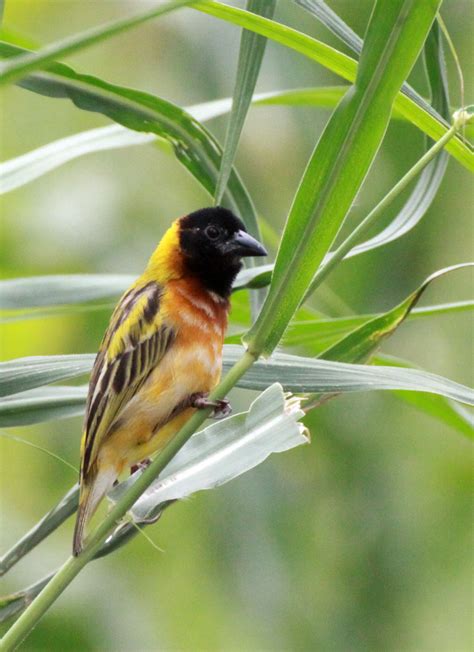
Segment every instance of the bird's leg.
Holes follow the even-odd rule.
[[[151,459],[150,458],[146,458],[140,462],[130,467],[130,473],[131,475],[137,471],[146,469],[151,463]]]
[[[230,415],[232,411],[232,408],[228,399],[208,400],[208,393],[202,392],[194,394],[190,397],[190,406],[199,409],[214,408],[210,416],[212,418],[219,419],[224,418]]]

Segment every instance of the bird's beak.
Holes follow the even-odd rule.
[[[229,243],[231,253],[236,254],[241,257],[250,256],[266,256],[267,252],[263,246],[254,238],[243,230],[239,230],[233,237]]]

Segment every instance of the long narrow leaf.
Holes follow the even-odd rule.
[[[136,276],[104,274],[99,275],[89,274],[56,275],[18,278],[0,281],[0,309],[5,310],[21,310],[42,307],[74,304],[101,299],[106,299],[119,296],[136,280]]]
[[[258,319],[246,337],[251,352],[268,354],[276,347],[309,286],[313,276],[333,242],[377,153],[388,125],[393,103],[401,85],[413,66],[436,14],[437,3],[428,0],[404,2],[397,0],[382,8],[382,2],[377,2],[369,24],[355,84],[338,106],[325,129],[307,167],[292,205],[276,260],[270,291]]]
[[[355,79],[357,67],[356,61],[331,47],[293,29],[252,13],[211,0],[194,3],[193,8],[253,31],[297,51],[321,64],[351,82]],[[447,130],[446,125],[417,103],[400,93],[395,103],[394,109],[415,125],[431,138],[437,141]],[[458,135],[447,144],[446,150],[468,169],[474,172],[474,157],[471,147]],[[0,49],[0,56],[4,57],[27,52],[18,48],[15,52],[8,51],[9,44],[2,43]]]
[[[299,401],[285,398],[281,384],[275,383],[266,389],[251,405],[248,412],[238,414],[209,426],[192,437],[156,480],[135,504],[131,512],[135,520],[139,522],[152,518],[155,512],[165,502],[186,497],[197,491],[212,489],[225,483],[260,464],[272,453],[285,451],[308,442],[308,434],[299,420],[304,414],[299,407]],[[115,503],[134,480],[133,477],[112,491],[109,496]]]
[[[431,373],[416,370],[385,367],[381,369],[365,365],[349,364],[309,358],[280,353],[274,353],[272,357],[264,361],[258,361],[239,382],[237,386],[249,389],[262,389],[272,382],[280,380],[286,390],[294,392],[325,392],[329,393],[340,392],[369,391],[402,389],[440,394],[470,405],[474,404],[474,390]],[[224,363],[224,370],[229,369],[242,354],[242,348],[228,344],[225,348]]]
[[[353,31],[323,0],[295,0],[297,4],[309,12],[314,16],[349,47],[354,52],[359,55],[363,46],[363,41],[360,36]],[[435,106],[432,106],[413,89],[406,81],[402,86],[401,92],[411,99],[419,106],[439,121],[444,122],[445,126],[449,126],[448,122],[444,120],[447,117],[442,113],[440,114]]]
[[[251,31],[242,30],[236,79],[233,96],[232,107],[226,133],[220,168],[215,190],[214,203],[220,205],[229,180],[243,127],[258,77],[266,46],[266,38]],[[276,0],[247,0],[246,9],[253,13],[271,18],[275,10]],[[252,320],[255,320],[260,310],[263,299],[263,293],[252,293],[251,298],[251,306]]]
[[[99,299],[109,299],[118,297],[136,280],[136,276],[121,274],[116,275],[108,274],[73,274],[69,275],[55,275],[19,278],[0,281],[0,310],[25,310],[35,308],[78,304]],[[249,288],[257,288],[267,284],[267,274],[271,271],[272,265],[265,265],[242,270],[234,281],[233,291]]]
[[[55,141],[7,161],[0,162],[0,194],[11,191],[28,183],[72,160],[90,153],[151,143],[167,143],[154,134],[147,134],[133,131],[118,124],[84,131]],[[347,90],[347,86],[337,86],[275,91],[253,95],[252,106],[283,105],[334,108]],[[232,98],[224,98],[186,107],[185,111],[201,122],[205,122],[213,118],[227,114],[232,107]],[[396,111],[392,117],[397,118],[401,117]]]
[[[72,160],[87,154],[107,150],[138,145],[157,141],[157,137],[153,134],[138,133],[124,128],[120,125],[112,125],[75,134],[50,143],[37,149],[0,164],[0,193],[4,194],[28,183]]]
[[[229,6],[213,0],[204,0],[196,4],[193,8],[231,23],[252,30],[296,51],[309,58],[319,63],[338,75],[351,82],[355,80],[357,68],[357,62],[353,59],[319,41],[286,26],[250,13],[238,8]],[[437,140],[448,130],[444,122],[436,118],[408,97],[399,92],[395,102],[394,109],[398,110],[404,117],[415,125],[433,140]],[[459,136],[450,141],[446,146],[446,150],[468,169],[474,172],[474,155],[470,146]]]
[[[466,407],[440,395],[407,391],[394,390],[391,393],[401,401],[415,407],[419,410],[444,423],[467,437],[474,438],[474,412]],[[377,354],[372,358],[372,363],[377,365],[403,367],[404,368],[418,368],[410,362],[392,356]]]
[[[213,197],[221,160],[221,148],[215,139],[201,124],[182,109],[171,103],[150,94],[115,85],[93,76],[76,73],[73,69],[63,64],[51,64],[46,72],[31,74],[19,82],[21,86],[35,92],[49,97],[70,99],[76,106],[84,110],[103,114],[127,128],[140,132],[153,133],[170,144],[178,160]],[[252,235],[259,236],[256,213],[249,195],[237,173],[233,169],[224,200],[242,217]],[[10,57],[26,51],[6,43],[0,43],[0,54]]]
[[[16,394],[0,399],[0,427],[25,426],[48,421],[79,416],[83,414],[87,395],[87,386],[72,387],[68,386],[52,386],[50,387],[42,387]]]
[[[306,355],[317,355],[337,342],[354,330],[375,319],[383,316],[380,314],[365,314],[331,319],[325,318],[292,322],[284,336],[283,340],[284,346],[295,347],[303,347]],[[409,321],[462,312],[469,312],[474,310],[474,300],[456,302],[412,308],[406,317]]]
[[[304,347],[305,355],[317,355],[334,344],[347,334],[371,320],[381,316],[380,314],[366,314],[337,318],[331,318],[323,317],[307,319],[300,319],[292,321],[284,335],[282,342],[286,347]],[[410,321],[451,314],[474,311],[474,299],[455,302],[445,303],[412,308],[406,319]],[[231,334],[226,337],[226,343],[237,344],[241,342],[244,332]],[[236,318],[235,321],[246,324],[249,320],[240,320]]]
[[[220,205],[231,172],[242,130],[251,101],[258,77],[265,50],[267,38],[243,29],[241,38],[237,72],[230,117],[226,133],[221,165],[215,191],[215,203]],[[247,0],[246,10],[272,19],[277,0]]]
[[[22,358],[0,363],[0,396],[7,396],[66,379],[78,377],[89,373],[95,358],[93,354],[73,355]]]
[[[151,19],[170,12],[189,4],[194,0],[172,0],[172,1],[153,8],[137,15],[95,27],[81,33],[73,35],[43,48],[39,51],[22,54],[11,61],[0,64],[0,85],[8,83],[25,75],[29,72],[45,66],[56,58],[60,58],[126,31]]]
[[[336,393],[398,389],[438,394],[470,405],[474,404],[474,392],[469,388],[439,376],[419,370],[386,367],[378,368],[371,366],[335,362],[280,353],[276,353],[266,361],[258,361],[237,384],[240,388],[263,390],[275,382],[281,382],[285,390],[306,393]],[[84,409],[88,386],[73,387],[51,386],[42,387],[9,396],[0,400],[0,426],[5,427],[30,424],[53,419],[79,415]],[[228,371],[244,353],[242,347],[234,345],[224,345],[224,371]],[[43,379],[47,383],[56,356],[37,357],[36,379],[40,383],[41,369],[45,367]],[[68,356],[58,356],[58,364],[63,370]],[[71,377],[76,373],[77,355],[71,365]],[[30,358],[24,363],[30,366],[33,362]],[[87,355],[90,367],[93,356]]]
[[[441,270],[432,275],[403,301],[393,309],[368,321],[340,339],[324,352],[319,352],[320,357],[327,360],[335,360],[352,363],[366,361],[387,337],[391,336],[406,319],[413,314],[415,305],[432,281],[450,272],[472,266],[472,264],[454,266]],[[420,409],[441,420],[468,436],[472,437],[474,433],[471,425],[472,418],[463,408],[456,405],[443,396],[421,395],[411,392],[395,392],[402,400],[414,404]],[[397,366],[408,368],[414,368],[410,364],[397,362]],[[427,315],[431,312],[428,306]]]
[[[405,320],[426,290],[433,281],[451,272],[472,267],[474,263],[467,263],[453,266],[440,270],[431,275],[413,292],[404,300],[392,309],[362,325],[347,335],[320,355],[322,359],[355,363],[366,361],[370,356],[380,345],[383,340],[392,335]]]
[[[27,533],[0,559],[0,576],[2,576],[29,552],[46,538],[62,524],[76,509],[78,504],[79,490],[77,483],[70,489],[56,506],[52,509]]]
[[[447,153],[443,151],[423,170],[412,192],[402,208],[386,228],[372,238],[354,247],[345,257],[347,259],[381,246],[399,238],[416,226],[424,216],[434,200],[445,174],[449,158]],[[450,111],[447,80],[441,34],[438,23],[435,22],[425,43],[424,60],[431,92],[433,106],[447,121],[450,116]],[[430,146],[430,141],[426,138],[425,149]]]

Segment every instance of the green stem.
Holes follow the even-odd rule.
[[[95,555],[117,524],[136,501],[158,476],[171,460],[208,416],[210,409],[197,411],[170,442],[165,446],[161,452],[90,535],[88,542],[82,553],[76,557],[71,556],[5,635],[0,643],[0,652],[8,652],[16,648],[28,635],[48,609],[82,569]],[[246,352],[232,368],[210,396],[211,399],[224,398],[256,360],[258,356]]]
[[[388,193],[381,201],[352,232],[342,244],[332,253],[328,261],[320,267],[313,278],[312,282],[305,295],[303,301],[307,300],[308,298],[338,264],[351,250],[354,246],[358,244],[369,230],[383,214],[385,210],[393,201],[415,178],[444,147],[456,134],[460,126],[457,120],[453,125],[416,163]]]

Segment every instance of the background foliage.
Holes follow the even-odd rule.
[[[470,649],[470,567],[470,443],[453,430],[382,393],[345,396],[314,411],[307,420],[314,443],[273,459],[229,485],[174,506],[149,533],[163,553],[139,537],[127,548],[86,569],[28,640],[29,649],[42,649],[54,638],[58,649],[335,649]],[[171,219],[210,202],[206,195],[172,158],[150,146],[99,153],[73,162],[1,198],[3,227],[2,270],[7,277],[82,272],[137,273]],[[232,94],[240,33],[233,27],[187,9],[68,58],[67,63],[115,83],[147,90],[183,106]],[[353,311],[369,313],[391,308],[417,287],[432,271],[472,257],[471,188],[467,171],[451,160],[444,183],[425,221],[403,239],[345,263],[327,283],[334,292],[320,290],[315,303],[335,317]],[[328,116],[327,111],[290,107],[251,108],[236,161],[257,206],[277,232],[281,229],[297,184],[314,143]],[[17,540],[72,484],[74,473],[60,463],[13,440],[2,441],[2,549]],[[2,160],[81,130],[108,124],[105,118],[12,87],[2,92]],[[468,313],[405,324],[383,348],[432,371],[469,385],[472,321]],[[2,324],[3,358],[94,351],[108,320],[108,310]],[[46,43],[131,11],[134,2],[80,3],[65,3],[40,1],[8,3],[5,24]],[[369,182],[359,195],[348,224],[366,214],[420,154],[423,136],[408,125],[392,121]],[[338,84],[340,80],[312,62],[269,41],[257,90]],[[13,570],[6,587],[15,590],[59,564],[70,544],[70,523]],[[75,419],[10,431],[56,452],[77,466],[80,420]],[[446,0],[442,12],[463,63],[467,97],[471,96],[472,40],[466,25],[473,12],[471,2]],[[300,9],[284,1],[278,7],[275,17],[340,48],[338,41]],[[458,272],[430,287],[427,304],[469,297],[470,273]],[[362,35],[372,2],[334,2],[330,5]],[[427,92],[419,65],[409,80],[420,92]],[[223,143],[226,120],[217,119],[209,126]],[[248,404],[248,392],[232,396],[235,410]],[[460,103],[453,84],[453,105]]]

